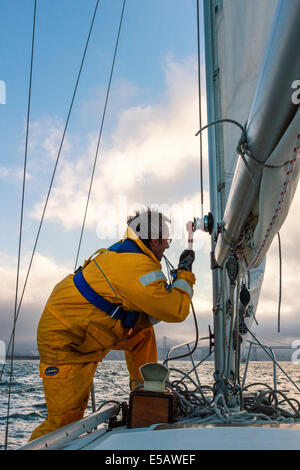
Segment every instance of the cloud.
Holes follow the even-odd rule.
[[[199,192],[199,141],[194,135],[198,125],[198,110],[196,74],[196,64],[191,58],[180,64],[167,60],[165,71],[166,85],[164,98],[160,104],[143,106],[138,105],[121,110],[116,121],[115,127],[107,139],[101,144],[86,225],[87,229],[94,229],[101,216],[101,211],[106,204],[117,206],[120,195],[127,197],[128,205],[136,204],[163,203],[178,202]],[[89,134],[86,138],[88,143],[85,150],[72,149],[72,160],[70,155],[60,163],[60,167],[46,214],[46,219],[59,222],[65,230],[71,230],[81,225],[97,142],[97,135]],[[44,201],[39,201],[31,212],[31,216],[37,220],[40,216]],[[126,83],[127,93],[134,93],[134,89]],[[205,159],[205,169],[207,172],[207,163]]]
[[[27,306],[32,306],[36,305],[41,308],[56,283],[69,273],[72,268],[58,263],[53,259],[45,256],[37,252],[34,259],[28,280],[28,283],[25,294],[23,304]],[[15,294],[17,269],[16,264],[16,257],[11,256],[4,253],[0,253],[0,273],[2,280],[2,287],[0,291],[0,302],[11,302],[13,305]],[[28,252],[22,259],[22,265],[20,270],[19,287],[19,298],[24,284],[30,259],[30,255]]]
[[[0,167],[0,179],[7,181],[12,184],[16,185],[19,187],[23,179],[24,170],[20,167],[15,166],[11,167]],[[30,172],[26,172],[26,180],[32,179],[31,178]]]
[[[56,117],[45,117],[30,123],[29,133],[29,137],[28,141],[29,145],[28,151],[31,156],[38,157],[40,162],[47,160],[55,161],[57,156],[63,135],[64,128],[64,124],[60,118]],[[71,150],[72,146],[66,134],[63,144],[63,151],[67,153]],[[24,146],[24,142],[20,148],[22,150]]]
[[[55,284],[65,277],[72,270],[70,266],[66,266],[56,262],[54,259],[45,256],[37,252],[34,259],[29,277],[22,304],[18,317],[17,326],[17,350],[21,352],[28,349],[29,346],[35,344],[37,325],[45,304]],[[2,280],[2,284],[0,292],[0,339],[8,343],[13,328],[14,308],[17,269],[16,268],[16,257],[11,256],[4,253],[0,253],[0,275]],[[19,283],[18,296],[19,301],[22,292],[30,258],[29,252],[23,257]]]
[[[109,98],[109,113],[107,113],[107,118],[109,119],[117,113],[119,113],[121,109],[128,107],[133,100],[139,100],[144,95],[144,91],[139,89],[132,83],[124,77],[120,78],[117,78],[113,81]],[[106,96],[107,91],[103,86],[101,88],[94,90],[92,99],[83,102],[81,106],[81,116],[85,123],[91,124],[100,123],[102,116],[101,116]]]
[[[300,189],[299,185],[296,193],[287,218],[280,232],[282,252],[282,311],[283,315],[293,316],[295,321],[294,315],[299,315],[298,295],[299,289],[300,269],[299,248],[298,250],[299,238],[298,234],[300,227],[299,215],[300,207]],[[278,239],[276,236],[267,255],[266,270],[261,295],[259,307],[264,316],[276,317],[278,308],[279,288],[279,252]],[[298,323],[300,326],[300,318]]]

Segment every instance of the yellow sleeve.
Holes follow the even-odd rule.
[[[149,263],[137,269],[135,275],[130,275],[130,281],[121,286],[122,292],[122,296],[134,303],[136,310],[144,312],[154,318],[167,322],[182,322],[188,316],[190,309],[190,305],[193,294],[193,286],[195,282],[195,277],[193,273],[182,270],[178,271],[176,281],[168,288],[166,277],[156,264]]]

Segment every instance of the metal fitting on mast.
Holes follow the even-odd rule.
[[[193,231],[200,230],[207,232],[211,235],[213,227],[214,221],[212,213],[209,212],[208,214],[200,218],[194,218],[193,225]]]

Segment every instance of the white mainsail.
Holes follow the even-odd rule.
[[[278,2],[277,0],[223,0],[223,2],[216,1],[217,11],[214,7],[216,18],[216,34],[218,58],[218,70],[220,94],[220,119],[231,118],[244,125],[249,116],[262,64]],[[222,125],[224,155],[223,159],[224,171],[224,201],[226,205],[238,156],[236,151],[241,132],[239,128],[230,124]]]
[[[217,23],[217,46],[219,66],[220,102],[221,118],[231,118],[245,125],[251,154],[268,167],[264,167],[245,155],[236,164],[238,153],[236,149],[240,137],[237,129],[223,129],[225,194],[226,206],[224,213],[227,242],[236,241],[240,235],[247,218],[248,225],[246,263],[248,268],[258,266],[263,259],[274,237],[286,218],[299,178],[298,160],[279,168],[270,168],[270,165],[278,167],[288,161],[292,162],[297,153],[297,137],[300,127],[299,104],[293,102],[293,86],[300,73],[300,68],[297,52],[300,48],[299,29],[300,2],[296,0],[268,0],[247,2],[238,0],[225,0]],[[227,251],[222,242],[218,241],[216,252],[216,258],[219,265],[223,262]],[[245,17],[242,28],[237,26],[240,17]],[[283,190],[284,196],[278,205]],[[233,172],[234,168],[235,172],[232,186]]]
[[[264,274],[265,256],[273,239],[286,217],[299,179],[299,162],[297,158],[300,123],[299,107],[292,102],[292,83],[300,76],[300,69],[296,54],[299,50],[300,0],[204,0],[206,48],[208,106],[208,122],[228,119],[233,120],[245,127],[250,151],[263,165],[257,163],[252,157],[237,151],[242,133],[239,127],[227,122],[218,125],[209,132],[210,156],[216,163],[210,165],[211,199],[212,211],[219,224],[223,221],[223,228],[219,227],[219,234],[214,249],[216,263],[223,268],[232,247],[237,245],[244,271],[250,275],[250,287],[252,311],[256,310]],[[222,276],[214,273],[214,290],[223,291],[223,304],[220,314],[215,314],[216,372],[220,374],[226,369],[225,362],[229,365],[228,354],[233,356],[233,332],[232,319],[226,310],[226,302]],[[234,368],[233,363],[227,370],[228,376]],[[270,168],[262,165],[277,166],[281,168]],[[215,306],[218,297],[214,294]]]

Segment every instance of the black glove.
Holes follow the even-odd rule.
[[[192,265],[195,259],[195,252],[192,250],[191,250],[185,249],[180,256],[179,260],[178,269],[186,270],[187,271],[191,271]]]

